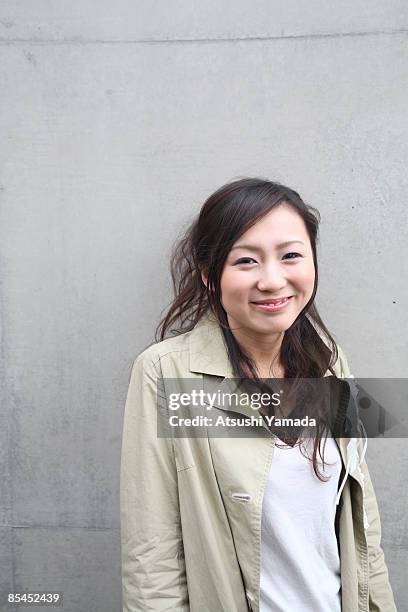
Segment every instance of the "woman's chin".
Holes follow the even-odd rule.
[[[285,332],[292,325],[292,321],[285,320],[287,321],[281,320],[283,321],[272,321],[259,323],[259,322],[252,321],[249,325],[253,330],[263,334],[280,333]]]

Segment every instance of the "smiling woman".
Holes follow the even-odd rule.
[[[313,417],[313,437],[305,426],[294,438],[277,437],[272,426],[280,409],[272,401],[251,414],[245,405],[224,406],[220,396],[246,384],[260,392],[273,388],[276,378],[291,379],[308,387],[308,379],[333,377],[330,381],[351,376],[346,358],[319,316],[315,303],[318,279],[316,248],[319,220],[319,211],[306,204],[295,190],[265,179],[245,178],[222,186],[206,200],[195,220],[173,250],[171,268],[175,297],[158,329],[157,342],[143,351],[134,361],[125,408],[121,468],[121,512],[123,611],[154,610],[181,612],[233,612],[291,610],[298,612],[394,612],[395,607],[382,548],[378,507],[360,440],[333,437],[328,417],[319,398],[309,406],[297,405],[295,415]],[[177,381],[181,393],[191,391],[192,381],[199,393],[212,394],[211,415],[214,419],[235,417],[240,434],[233,435],[231,423],[227,434],[198,436],[171,432],[166,438],[158,435],[158,405],[165,417],[171,409],[170,381]],[[194,405],[184,407],[189,425],[194,421]]]

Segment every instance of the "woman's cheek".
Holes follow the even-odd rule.
[[[299,268],[298,269],[294,271],[294,277],[298,282],[302,282],[306,284],[312,283],[313,285],[315,278],[315,270],[313,265],[313,267],[309,266],[305,267]]]

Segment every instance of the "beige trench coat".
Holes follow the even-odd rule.
[[[273,437],[269,434],[243,438],[208,437],[204,438],[163,438],[157,436],[157,380],[161,378],[195,378],[204,390],[216,381],[222,391],[223,379],[233,376],[221,330],[211,315],[205,315],[193,330],[151,346],[140,354],[134,362],[125,407],[120,482],[123,611],[214,612],[258,612],[260,595],[261,514],[263,497],[274,452]],[[340,498],[339,535],[342,593],[342,612],[392,612],[396,610],[381,546],[381,530],[377,504],[367,466],[364,459],[346,479]],[[335,366],[336,376],[351,376],[343,352],[339,348],[339,359]],[[336,439],[345,466],[347,462],[347,439]]]

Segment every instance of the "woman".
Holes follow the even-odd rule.
[[[175,431],[174,405],[169,407],[171,381],[191,396],[191,384],[207,394],[206,415],[250,416],[254,406],[224,406],[219,393],[238,388],[233,381],[247,381],[255,388],[265,390],[266,381],[351,377],[346,359],[322,321],[314,303],[318,277],[316,246],[319,216],[293,189],[266,180],[247,178],[224,185],[207,199],[198,216],[174,251],[171,272],[176,296],[160,326],[160,341],[143,351],[134,362],[125,409],[121,470],[121,515],[123,606],[124,611],[153,610],[187,612],[242,612],[250,610],[265,612],[394,611],[395,606],[380,541],[380,522],[376,500],[360,443],[332,436],[317,402],[313,409],[316,420],[315,437],[278,435],[266,423],[273,406],[258,410],[261,423],[247,426],[243,435],[229,426],[220,435],[209,434],[206,421],[197,436],[190,427]],[[192,402],[184,409],[192,415]]]

